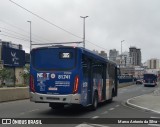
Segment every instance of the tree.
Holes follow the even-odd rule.
[[[24,70],[22,74],[20,75],[22,76],[24,80],[24,84],[26,85],[29,84],[29,75],[30,77],[29,68],[30,68],[29,65],[26,65],[24,68]]]
[[[5,68],[4,68],[0,70],[0,76],[1,84],[5,84],[5,82],[8,78],[9,79],[13,78],[11,71]]]

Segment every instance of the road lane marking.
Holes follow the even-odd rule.
[[[34,112],[39,110],[40,109],[35,109],[33,110],[28,111],[24,112],[21,112],[20,115],[24,115],[25,113],[29,113]]]
[[[98,117],[100,116],[95,116],[90,119],[93,119],[100,118]]]
[[[149,117],[152,118],[160,118],[160,117]]]
[[[80,124],[74,127],[95,127],[88,124]]]
[[[107,111],[104,112],[100,114],[107,114],[109,112]]]
[[[141,96],[144,96],[142,95],[128,99],[126,103],[131,106],[134,107],[136,107],[145,111],[150,111],[155,113],[160,114],[160,111],[153,110],[148,108],[137,105],[129,102],[129,101],[137,98]]]
[[[119,107],[121,105],[117,105],[114,107]]]
[[[98,127],[96,126],[101,127],[110,127],[108,126],[97,124],[89,124],[92,125],[95,127]]]
[[[160,124],[148,124],[149,126],[160,127]],[[159,119],[160,117],[151,117],[149,118],[155,119]],[[157,122],[159,122],[158,120]]]
[[[87,123],[89,124],[80,124],[74,127],[110,127],[108,126],[97,124],[91,124]]]
[[[115,109],[113,108],[108,109],[111,111]]]
[[[150,126],[156,127],[160,127],[160,125],[156,124],[147,124]]]
[[[125,92],[118,92],[118,94],[123,94]]]

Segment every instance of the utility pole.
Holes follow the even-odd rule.
[[[83,46],[85,49],[85,18],[90,17],[88,16],[83,16],[85,17],[81,16],[79,17],[83,18]]]
[[[126,41],[124,40],[122,40],[121,43],[121,56],[122,54],[122,42]]]
[[[122,63],[122,42],[124,42],[126,40],[122,40],[121,43],[121,65]]]

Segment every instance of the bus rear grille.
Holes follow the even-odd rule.
[[[46,97],[46,99],[51,100],[60,100],[60,98],[52,97]]]

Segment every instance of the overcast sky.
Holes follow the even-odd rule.
[[[12,41],[13,43],[22,44],[24,49],[29,53],[29,24],[27,21],[32,21],[32,39],[34,43],[61,42],[82,41],[83,35],[83,19],[79,16],[90,16],[86,20],[86,40],[90,41],[86,43],[86,48],[93,50],[94,49],[99,51],[104,49],[108,54],[110,49],[117,49],[119,52],[121,49],[121,41],[124,40],[122,48],[123,51],[129,51],[129,46],[134,46],[141,49],[142,55],[142,63],[151,58],[160,58],[160,0],[13,0],[13,1],[32,12],[38,15],[42,18],[63,29],[72,33],[72,35],[46,22],[31,14],[25,10],[19,7],[8,0],[0,0],[0,39],[7,41]],[[77,36],[73,36],[73,34]]]

